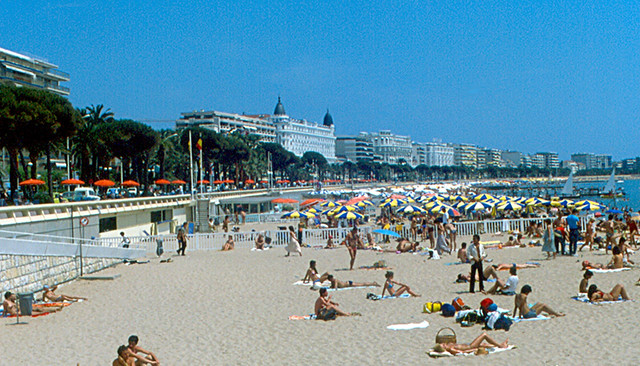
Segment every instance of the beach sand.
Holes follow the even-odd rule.
[[[437,331],[444,327],[454,328],[459,342],[469,342],[482,332],[481,325],[464,329],[451,318],[420,312],[425,301],[449,301],[458,296],[475,309],[486,295],[468,293],[468,284],[454,284],[457,274],[469,272],[469,265],[444,265],[455,260],[455,256],[445,256],[439,260],[428,260],[422,255],[359,251],[355,266],[368,265],[383,258],[394,270],[396,280],[408,284],[423,297],[373,301],[365,299],[368,292],[380,293],[382,289],[354,289],[330,293],[343,310],[360,312],[363,316],[343,318],[328,322],[321,321],[287,320],[290,315],[311,314],[318,292],[291,283],[302,278],[311,259],[316,259],[319,272],[329,271],[342,280],[385,282],[384,271],[364,270],[338,270],[348,267],[349,257],[346,248],[332,250],[303,249],[304,257],[292,256],[285,259],[283,247],[257,253],[242,248],[231,252],[187,252],[187,257],[173,257],[174,263],[162,264],[154,257],[149,265],[122,265],[102,271],[99,275],[122,274],[113,281],[75,281],[60,288],[57,293],[88,297],[89,301],[74,304],[55,314],[34,318],[24,318],[28,325],[10,325],[16,319],[2,319],[0,338],[2,364],[39,365],[107,365],[116,357],[116,350],[132,333],[140,336],[140,346],[154,351],[164,365],[277,365],[362,364],[407,365],[430,363],[447,364],[476,364],[490,362],[495,365],[521,365],[634,364],[640,355],[637,345],[639,301],[597,306],[573,301],[582,275],[580,263],[584,259],[606,263],[610,258],[602,253],[581,252],[579,257],[561,257],[547,262],[539,248],[487,249],[488,256],[496,263],[539,261],[543,267],[519,270],[520,285],[531,284],[530,302],[543,302],[568,315],[562,318],[514,324],[509,332],[488,331],[498,342],[507,339],[518,348],[493,355],[430,359],[427,353],[433,345]],[[640,300],[640,290],[634,284],[640,275],[639,270],[596,275],[591,281],[607,292],[617,283],[624,284],[632,298]],[[386,330],[389,324],[418,322],[429,320],[429,328],[405,331]],[[513,310],[513,297],[491,296],[500,307]],[[497,240],[487,234],[482,240]],[[505,280],[507,271],[499,273]],[[471,238],[459,238],[459,243]]]

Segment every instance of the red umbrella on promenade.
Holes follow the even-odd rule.
[[[170,182],[172,183],[170,184],[174,184],[181,185],[186,184],[188,183],[182,180],[175,180]]]
[[[102,187],[110,187],[115,186],[115,182],[111,181],[112,180],[102,179],[104,180],[99,180],[95,182],[94,183],[95,186]]]
[[[67,179],[62,181],[61,184],[64,185],[81,185],[85,184],[85,182],[81,180],[71,178],[73,179]]]
[[[159,179],[155,181],[155,184],[160,185],[167,185],[171,184],[171,182],[165,179]]]
[[[207,180],[201,180],[197,181],[197,184],[207,184],[211,183]]]
[[[36,179],[29,179],[19,183],[20,186],[39,185],[44,185],[45,183],[44,181]]]
[[[141,185],[137,182],[132,180],[128,180],[123,182],[122,181],[121,185],[127,187],[137,187]]]

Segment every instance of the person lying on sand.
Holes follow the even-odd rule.
[[[498,278],[498,271],[496,270],[497,266],[492,265],[485,268],[484,267],[483,273],[484,279],[485,281],[493,277],[493,278],[497,280]],[[469,282],[471,278],[471,276],[470,272],[467,274],[459,274],[456,282]],[[479,281],[479,275],[477,272],[475,275],[476,281]]]
[[[48,300],[52,302],[72,301],[74,302],[80,300],[87,300],[87,298],[71,296],[67,295],[57,295],[53,292],[58,288],[57,284],[52,287],[45,285],[43,289],[43,296],[42,300],[44,301]]]
[[[229,251],[234,249],[235,245],[235,243],[232,235],[229,235],[228,239],[223,246],[221,250],[224,251]]]
[[[402,239],[398,239],[398,244],[396,248],[396,252],[404,253],[416,251],[418,246],[419,246],[419,242],[411,243],[408,239],[404,238],[400,238]]]
[[[381,297],[385,297],[384,296],[386,290],[390,296],[398,296],[405,292],[409,293],[412,297],[419,297],[422,296],[412,291],[410,287],[406,285],[393,280],[395,274],[391,271],[387,271],[385,275],[386,279],[383,289]],[[394,285],[396,285],[399,287],[397,289],[393,289]]]
[[[128,350],[132,358],[136,359],[135,364],[138,365],[150,364],[151,365],[160,365],[160,362],[153,352],[144,349],[138,346],[139,338],[135,335],[131,335],[128,339]],[[144,356],[138,354],[140,353],[144,355]]]
[[[7,316],[20,315],[20,309],[16,303],[16,295],[9,291],[4,294],[3,309],[3,316]],[[32,313],[40,314],[42,313],[55,312],[61,310],[63,306],[54,306],[56,307],[36,308],[32,308]]]
[[[333,244],[333,239],[332,235],[329,235],[325,248],[326,249],[330,249],[335,247],[334,242]]]
[[[342,311],[338,308],[339,304],[331,301],[331,297],[328,293],[327,288],[321,288],[319,291],[319,296],[315,303],[314,310],[317,319],[324,320],[326,315],[329,310],[334,310],[337,316],[350,316],[353,314]]]
[[[593,276],[593,272],[589,270],[585,270],[584,275],[583,273],[583,278],[580,282],[579,289],[579,293],[588,293],[589,281]]]
[[[312,282],[314,283],[319,282],[321,283],[328,279],[329,273],[325,272],[322,276],[318,276],[318,271],[316,268],[316,262],[315,260],[311,260],[309,266],[309,268],[306,273],[304,279],[303,277],[303,282]]]
[[[360,283],[351,281],[348,281],[344,282],[337,279],[332,275],[328,275],[327,281],[328,279],[331,283],[331,284],[330,288],[335,289],[341,288],[358,287],[368,287],[372,286],[379,287],[380,285],[376,282],[364,282]]]
[[[528,285],[524,285],[521,289],[520,293],[515,295],[515,300],[514,317],[516,317],[519,311],[521,317],[525,319],[534,318],[543,312],[545,312],[552,316],[560,317],[565,315],[565,314],[557,312],[552,309],[547,305],[543,303],[527,304],[527,296],[532,292],[532,288]]]
[[[588,297],[591,302],[612,301],[617,301],[621,296],[623,300],[629,300],[628,295],[624,286],[620,284],[616,284],[612,290],[608,293],[605,293],[599,290],[595,284],[591,284],[588,289]]]
[[[508,348],[508,339],[501,343],[499,343],[488,335],[485,331],[483,333],[474,339],[471,343],[467,344],[449,343],[444,343],[438,344],[432,349],[436,352],[448,352],[454,355],[462,353],[471,353],[475,352],[480,348],[491,348],[495,347],[502,348]]]

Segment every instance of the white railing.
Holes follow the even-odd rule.
[[[331,235],[334,245],[338,245],[345,239],[347,234],[353,229],[349,227],[343,227],[341,228],[306,229],[303,230],[302,240],[302,244],[310,246],[326,245],[329,236]],[[359,227],[359,234],[364,244],[368,244],[367,235],[369,233],[375,228],[366,226],[368,227]]]

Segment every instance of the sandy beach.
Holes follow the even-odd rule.
[[[1,319],[4,330],[0,336],[2,364],[43,365],[107,365],[116,357],[116,350],[132,333],[140,336],[140,345],[155,352],[164,365],[274,365],[365,364],[412,365],[426,362],[444,364],[476,364],[487,362],[498,365],[521,364],[529,365],[632,364],[640,355],[636,346],[638,301],[605,305],[591,305],[572,300],[581,278],[580,262],[585,259],[606,264],[610,258],[603,253],[580,252],[579,257],[561,257],[547,262],[539,248],[487,249],[488,257],[497,263],[537,261],[543,265],[539,268],[519,270],[520,285],[529,284],[533,287],[529,302],[543,302],[568,316],[555,319],[514,324],[509,332],[489,331],[499,342],[507,338],[517,349],[491,355],[430,359],[426,352],[433,346],[437,331],[444,327],[454,328],[460,342],[469,342],[482,332],[481,325],[463,328],[451,318],[420,312],[425,301],[449,301],[458,296],[475,309],[486,295],[468,293],[468,284],[454,284],[457,274],[469,272],[469,265],[445,265],[456,260],[447,254],[441,260],[428,260],[422,255],[359,251],[355,266],[368,265],[383,258],[394,269],[395,279],[408,284],[423,297],[373,301],[365,299],[368,292],[380,293],[382,289],[354,289],[332,292],[333,298],[343,310],[360,312],[363,316],[343,318],[334,321],[288,320],[289,315],[311,314],[318,292],[291,283],[302,278],[311,259],[316,259],[319,272],[329,271],[342,280],[384,282],[384,271],[364,270],[348,271],[349,253],[342,247],[334,250],[303,249],[303,257],[285,257],[283,247],[257,253],[242,248],[231,252],[208,251],[188,252],[186,257],[173,257],[174,263],[162,264],[155,258],[143,265],[122,265],[102,271],[98,275],[122,274],[113,281],[77,281],[62,286],[57,293],[88,297],[89,301],[74,304],[55,314],[34,318],[24,318],[28,325],[11,325],[16,319]],[[638,269],[618,273],[596,274],[591,281],[607,292],[617,283],[623,283],[633,299],[640,299],[638,288],[634,284],[640,275]],[[388,324],[415,323],[424,320],[430,323],[429,328],[404,331],[386,330]],[[513,297],[490,296],[500,307],[513,310]],[[482,240],[495,240],[499,238],[487,235]],[[507,272],[500,272],[501,278],[507,279]],[[471,239],[459,237],[459,243]]]

